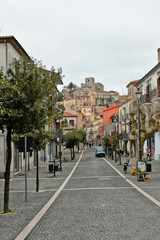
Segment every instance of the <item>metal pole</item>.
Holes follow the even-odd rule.
[[[24,139],[25,143],[25,202],[27,202],[27,138],[25,135]]]
[[[140,99],[138,99],[138,116],[139,130],[139,160],[141,160],[142,156],[141,143],[141,127],[140,114]]]
[[[62,167],[61,154],[61,133],[60,122],[60,118],[59,121],[59,151],[60,165],[60,169],[58,170],[62,171]]]
[[[119,161],[120,165],[121,163],[121,156],[119,142],[119,114],[118,116],[118,147]]]

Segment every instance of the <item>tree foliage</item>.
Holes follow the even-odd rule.
[[[143,148],[144,144],[147,139],[152,137],[156,131],[157,132],[160,128],[159,113],[154,113],[150,110],[152,109],[147,109],[147,111],[143,111],[145,110],[142,108],[140,110],[140,114],[141,130],[140,128],[141,136],[141,144],[142,156],[143,154]],[[131,131],[132,135],[136,136],[137,138],[139,137],[139,133],[137,128],[136,127],[136,121],[135,116],[136,118],[136,112],[131,114],[132,120]],[[138,148],[137,153],[137,160],[139,160],[139,145],[138,143],[137,148]],[[146,122],[146,121],[146,117],[148,117],[148,128]]]
[[[60,68],[57,73],[53,67],[50,72],[46,70],[42,63],[32,59],[32,60],[22,58],[19,60],[14,60],[9,69],[7,73],[7,76],[3,76],[2,71],[0,74],[0,129],[7,130],[7,148],[8,152],[7,156],[5,176],[4,203],[4,212],[8,212],[9,196],[9,181],[10,177],[11,153],[11,137],[14,133],[22,135],[22,134],[26,134],[35,130],[39,130],[43,128],[47,122],[48,118],[51,117],[48,113],[48,95],[55,95],[55,84],[58,79],[61,79],[62,70]]]
[[[66,89],[68,89],[70,97],[71,95],[72,97],[72,91],[76,89],[77,87],[78,89],[77,85],[71,82],[66,86],[63,87]]]

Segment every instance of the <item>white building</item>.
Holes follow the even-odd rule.
[[[158,64],[149,71],[136,85],[136,87],[141,89],[142,93],[141,99],[140,102],[142,111],[146,116],[145,123],[146,121],[146,126],[147,130],[151,130],[151,124],[155,125],[156,124],[160,121],[160,49],[158,49]],[[157,133],[156,131],[153,136],[145,141],[144,150],[144,154],[146,157],[146,147],[149,146],[152,156],[155,160],[160,160],[160,133],[158,129]],[[151,119],[151,115],[152,117],[152,122]]]
[[[0,69],[2,68],[5,75],[9,67],[9,66],[13,61],[13,59],[20,59],[21,56],[28,57],[26,58],[30,59],[29,55],[27,53],[14,36],[0,36]],[[12,145],[12,151],[11,172],[11,176],[12,176],[18,172],[20,172],[24,170],[24,166],[25,162],[24,159],[23,154],[19,154],[18,149],[17,150],[13,144]],[[5,131],[3,134],[0,130],[0,178],[4,178],[5,168],[6,156],[7,152],[6,145],[6,135]],[[51,146],[49,145],[57,145],[52,143],[51,143],[46,146],[46,151],[45,149],[44,153],[40,153],[40,160],[49,159],[52,153],[50,152]],[[30,156],[30,168],[32,168],[34,164],[34,158]],[[56,87],[57,85],[61,85],[64,83],[60,80],[59,79],[56,83]],[[56,125],[54,123],[52,127],[53,129],[54,130]],[[53,149],[55,149],[55,146],[53,146]]]

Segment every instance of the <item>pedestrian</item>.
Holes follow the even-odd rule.
[[[150,152],[149,146],[147,146],[146,151],[147,156],[147,160],[149,160]]]
[[[128,164],[124,163],[124,172],[127,173],[127,165]]]

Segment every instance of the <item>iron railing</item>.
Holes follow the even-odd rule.
[[[150,103],[152,99],[156,97],[160,97],[160,88],[159,87],[157,88],[152,89],[149,93],[143,94],[140,99],[140,104]]]

